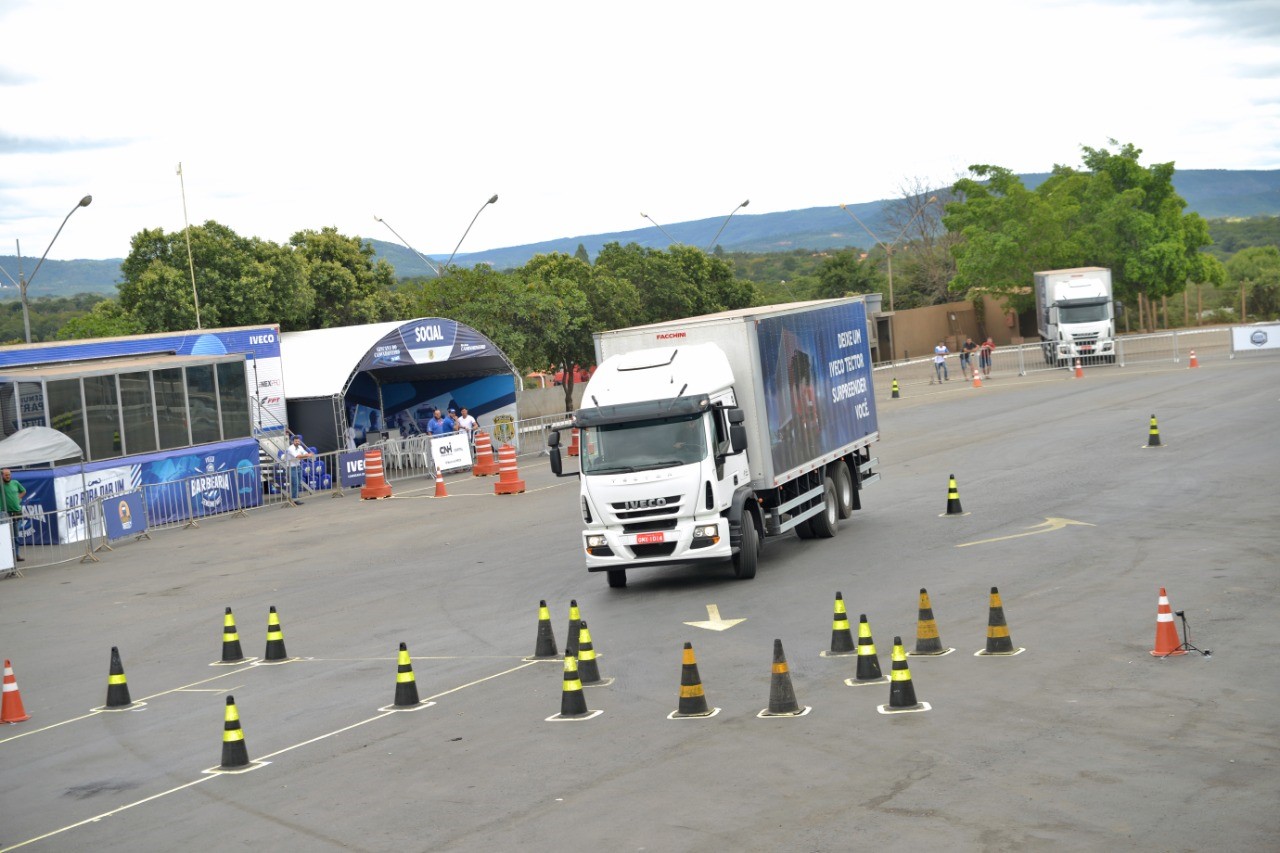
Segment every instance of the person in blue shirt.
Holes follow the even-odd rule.
[[[454,431],[454,427],[452,423],[443,418],[441,410],[437,408],[434,410],[432,418],[427,422],[427,431],[430,436],[441,436],[446,435]]]

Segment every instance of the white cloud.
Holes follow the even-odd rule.
[[[943,184],[978,161],[1030,172],[1079,161],[1079,145],[1104,145],[1111,137],[1143,147],[1147,162],[1174,160],[1181,168],[1280,168],[1280,87],[1274,63],[1275,2],[1140,2],[818,3],[479,4],[337,3],[108,4],[71,1],[5,4],[0,20],[8,34],[0,72],[6,106],[0,126],[0,243],[20,237],[25,253],[40,252],[80,196],[92,192],[95,203],[69,223],[49,257],[123,257],[131,235],[144,228],[181,229],[182,206],[175,166],[182,160],[191,221],[217,220],[240,233],[283,242],[296,230],[334,225],[345,233],[391,239],[377,213],[422,252],[448,253],[491,193],[501,200],[478,219],[462,251],[646,226],[642,210],[662,224],[727,215],[744,197],[752,202],[743,215],[885,198],[916,177]]]

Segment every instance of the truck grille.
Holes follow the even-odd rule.
[[[642,558],[670,556],[674,552],[677,543],[671,542],[672,543],[638,544],[629,546],[637,558]]]
[[[658,499],[663,502],[659,505],[649,505],[637,506],[629,502],[615,502],[610,505],[619,520],[623,522],[654,518],[659,518],[678,514],[682,496],[677,495]]]
[[[674,530],[676,526],[676,520],[674,519],[641,522],[628,524],[623,524],[623,532],[627,534],[632,534],[646,532]]]

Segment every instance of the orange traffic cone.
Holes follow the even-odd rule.
[[[508,444],[503,444],[499,451],[499,480],[495,485],[494,495],[516,494],[525,492],[525,482],[519,478],[515,448]]]
[[[439,498],[449,497],[448,496],[444,480],[441,472],[436,470],[435,491],[434,497]]]
[[[1075,365],[1075,374],[1076,378],[1083,378],[1083,372],[1081,359],[1077,358]]]
[[[580,443],[579,428],[573,428],[571,434],[571,441],[567,451],[567,456],[579,456],[580,450]]]
[[[377,448],[365,450],[365,481],[360,493],[361,499],[366,500],[386,498],[393,496],[391,488],[384,478],[382,450]]]
[[[1182,649],[1179,641],[1172,611],[1165,588],[1161,587],[1159,593],[1156,629],[1155,648],[1150,651],[1151,655],[1159,657],[1186,654],[1186,650]]]
[[[1189,368],[1195,368],[1199,366],[1197,358],[1194,350],[1191,350],[1190,353]]]
[[[2,702],[0,702],[0,723],[16,723],[28,720],[30,716],[26,714],[10,661],[7,658],[4,662],[3,677],[3,687]]]
[[[973,373],[973,387],[978,388],[982,387],[979,370],[975,369]]]
[[[488,433],[476,429],[475,436],[475,459],[472,470],[473,476],[490,476],[499,472],[498,465],[493,456],[492,442]]]

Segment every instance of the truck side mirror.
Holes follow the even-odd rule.
[[[560,434],[558,430],[553,430],[549,432],[546,443],[549,448],[557,448],[560,443]]]
[[[1119,317],[1123,316],[1125,311],[1125,307],[1123,303],[1119,301],[1114,301],[1115,312],[1115,316]]]
[[[740,453],[746,450],[748,445],[746,428],[739,423],[735,423],[730,426],[729,432],[731,448],[731,452],[735,454]]]
[[[553,474],[558,477],[563,476],[562,469],[562,462],[560,450],[557,444],[549,444],[550,445],[549,454],[549,460],[550,468]],[[553,436],[557,434],[552,433]]]
[[[727,418],[730,425],[739,425],[745,423],[745,414],[741,408],[733,407],[728,409],[727,410]]]

